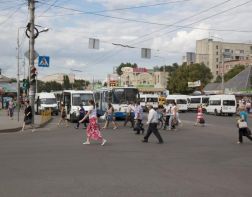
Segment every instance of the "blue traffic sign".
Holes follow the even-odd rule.
[[[50,60],[49,56],[39,56],[38,62],[38,66],[41,67],[49,67],[49,60]]]

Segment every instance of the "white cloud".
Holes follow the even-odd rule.
[[[91,78],[93,75],[101,79],[105,77],[107,73],[112,72],[113,67],[117,66],[122,62],[135,62],[142,66],[150,67],[166,63],[181,62],[181,58],[186,51],[195,51],[195,41],[209,36],[209,34],[221,37],[226,41],[239,42],[246,42],[251,40],[251,34],[247,33],[222,32],[210,30],[206,31],[196,29],[179,29],[173,32],[163,35],[164,33],[177,28],[171,27],[161,31],[157,30],[165,27],[162,26],[145,24],[86,15],[79,15],[50,18],[36,18],[36,23],[51,28],[49,32],[40,34],[35,43],[35,49],[42,55],[48,55],[51,57],[50,68],[39,68],[40,76],[54,73],[63,72],[69,73],[73,67],[84,72],[76,74]],[[173,6],[168,9],[160,8],[160,12],[154,12],[150,9],[132,10],[118,12],[108,13],[109,15],[161,23],[166,24],[171,24],[199,12],[220,2],[217,0],[206,0],[208,1],[194,0],[187,3]],[[7,75],[15,76],[16,68],[16,52],[17,28],[26,25],[26,18],[27,14],[22,13],[18,13],[15,17],[1,26],[0,39],[0,46],[1,62],[0,66]],[[238,9],[201,22],[193,25],[193,27],[208,29],[238,29],[251,30],[252,24],[251,17],[252,3]],[[101,7],[113,8],[125,7],[142,4],[150,4],[160,1],[130,0],[126,1],[118,0],[89,0],[89,3],[95,3],[100,4],[99,11]],[[186,25],[198,20],[246,1],[232,1],[222,6],[203,14],[178,24],[179,25]],[[154,58],[147,60],[140,58],[140,48],[145,47],[161,50],[159,51],[153,51],[153,56],[159,56],[162,58]],[[91,36],[101,40],[100,46],[100,50],[92,50],[88,49],[88,40]],[[137,46],[139,49],[132,49],[116,47],[111,42]],[[26,38],[22,49],[22,53],[28,49],[28,41]],[[73,1],[71,5],[65,3],[64,7],[72,7],[80,1]],[[6,18],[0,15],[0,23]],[[157,32],[145,37],[142,36],[148,34],[154,31]],[[139,42],[146,39],[149,41]],[[55,9],[53,13],[58,13]]]

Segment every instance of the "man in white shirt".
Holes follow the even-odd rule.
[[[141,141],[144,142],[148,142],[148,139],[151,134],[151,133],[155,133],[154,134],[157,138],[159,142],[157,143],[162,144],[163,144],[163,140],[157,128],[158,120],[158,113],[154,110],[152,105],[149,105],[148,107],[149,111],[147,124],[149,125],[148,128],[147,133],[144,138],[145,139]]]
[[[144,131],[144,130],[142,122],[143,116],[143,110],[140,104],[140,102],[137,102],[136,104],[134,114],[135,112],[135,118],[134,116],[135,121],[136,121],[134,130],[136,131],[136,134],[140,134],[140,132],[141,130],[143,135]]]

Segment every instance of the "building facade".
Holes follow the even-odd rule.
[[[166,90],[168,78],[168,73],[166,72],[158,72],[144,68],[135,68],[126,67],[122,68],[123,75],[122,73],[122,75],[118,77],[118,82],[116,83],[120,86],[132,86],[136,87],[143,93],[156,93],[160,92],[160,93]]]
[[[70,74],[56,73],[58,74],[54,74],[46,76],[41,79],[43,82],[48,82],[55,81],[61,84],[65,83],[64,82],[64,77],[66,74],[69,78],[70,83],[74,83],[75,77],[75,75],[74,74]]]
[[[218,75],[226,74],[224,73],[227,72],[227,71],[228,70],[221,66],[226,62],[235,60],[238,61],[248,60],[252,60],[252,44],[240,43],[231,43],[219,41],[215,41],[212,39],[204,39],[200,40],[196,40],[196,63],[203,63],[208,67],[209,67],[215,79]]]
[[[194,52],[187,52],[185,56],[182,57],[182,63],[188,65],[196,63],[196,53]]]

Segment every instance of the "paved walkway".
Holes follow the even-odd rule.
[[[12,120],[10,118],[7,113],[7,110],[0,109],[0,133],[3,132],[15,132],[21,130],[23,123],[24,115],[23,110],[20,111],[19,120],[18,122],[18,116],[17,111],[14,112],[14,116]],[[41,116],[39,115],[35,115],[35,127],[39,127],[43,126],[43,125],[41,121]]]

